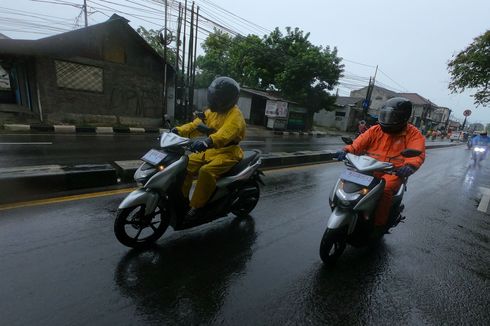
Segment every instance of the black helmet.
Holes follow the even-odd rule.
[[[240,89],[239,85],[234,79],[227,77],[218,77],[212,82],[208,88],[207,98],[208,106],[211,111],[220,113],[224,113],[231,109],[237,102],[239,97]]]
[[[412,111],[412,103],[408,99],[401,97],[396,97],[388,100],[384,103],[380,110],[379,123],[383,131],[389,133],[397,133],[402,131],[406,126],[411,115]]]

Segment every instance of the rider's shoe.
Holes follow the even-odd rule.
[[[184,220],[190,223],[198,221],[201,218],[202,214],[202,210],[198,208],[193,208],[191,207],[187,213]]]

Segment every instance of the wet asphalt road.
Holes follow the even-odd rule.
[[[410,180],[405,198],[407,221],[399,226],[376,247],[361,249],[348,248],[334,269],[325,269],[319,259],[318,248],[328,213],[328,194],[343,167],[341,163],[336,163],[267,172],[261,200],[250,219],[240,220],[231,217],[191,230],[166,234],[153,249],[141,252],[129,250],[116,242],[112,230],[114,212],[123,195],[0,211],[0,310],[2,325],[346,325],[490,325],[490,216],[478,211],[478,186],[490,186],[490,160],[478,168],[467,168],[468,152],[464,147],[429,150],[425,166]]]
[[[0,134],[0,167],[30,166],[35,165],[60,164],[73,165],[77,164],[108,163],[118,160],[131,160],[140,159],[149,149],[158,147],[157,134],[134,134],[94,135],[72,134],[65,135],[61,134]],[[343,144],[339,137],[324,137],[320,138],[303,136],[273,136],[269,137],[248,137],[241,144],[244,149],[260,149],[263,153],[278,152],[290,152],[310,150],[336,149],[341,148]]]

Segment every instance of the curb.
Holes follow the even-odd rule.
[[[166,129],[153,127],[144,128],[140,127],[89,127],[70,125],[55,125],[33,124],[30,125],[26,124],[4,124],[3,126],[4,130],[14,132],[31,132],[29,131],[56,133],[83,133],[106,134],[121,134],[119,133],[128,134],[160,133],[170,130]]]
[[[168,129],[153,127],[110,127],[108,126],[92,127],[69,125],[24,124],[4,124],[3,126],[4,130],[15,132],[25,132],[34,131],[38,132],[71,133],[84,133],[107,134],[132,134],[155,133],[161,133],[169,130]],[[273,135],[290,136],[296,136],[325,137],[329,135],[328,133],[319,131],[303,132],[279,131],[270,131]]]
[[[65,191],[111,186],[134,183],[133,175],[142,162],[137,160],[129,161],[116,161],[111,164],[102,164],[67,166],[51,165],[11,168],[0,168],[0,200],[0,204],[12,203],[20,200],[24,201],[50,197]],[[308,152],[273,154],[262,155],[263,168],[281,167],[317,163],[331,161],[334,151],[321,151],[319,152]]]
[[[71,167],[55,165],[51,165],[34,167],[4,168],[0,169],[0,180],[2,184],[0,191],[0,203],[8,203],[17,201],[21,198],[26,200],[43,195],[48,195],[70,190],[75,190],[87,188],[110,186],[117,183],[117,176],[115,168],[108,164],[99,164],[95,165],[80,165]]]
[[[320,137],[324,137],[328,136],[328,133],[324,132],[317,131],[305,132],[300,132],[282,131],[273,131],[274,135],[291,136],[307,136]]]
[[[51,197],[62,192],[92,188],[103,187],[134,183],[133,177],[134,173],[141,163],[140,159],[139,160],[116,161],[111,164],[91,164],[70,166],[50,165],[8,168],[0,168],[0,181],[2,185],[0,189],[0,204],[4,204],[19,201],[20,197],[24,201],[35,199]],[[335,151],[323,150],[325,151],[305,151],[289,153],[262,154],[262,168],[267,169],[332,162]],[[427,149],[458,146],[465,145],[461,143],[448,145],[427,145]]]

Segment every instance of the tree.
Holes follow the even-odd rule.
[[[141,26],[137,30],[138,33],[163,59],[164,55],[164,41],[160,35],[158,31],[151,29],[148,30]],[[175,62],[175,52],[173,48],[167,46],[167,55],[166,62],[171,63]],[[175,41],[173,37],[169,34],[167,35],[169,45],[174,41]]]
[[[341,63],[341,59],[337,55],[337,48],[332,50],[328,47],[315,46],[308,40],[309,34],[302,31],[297,28],[293,29],[287,26],[285,36],[277,28],[264,40],[271,52],[268,58],[269,65],[265,79],[270,85],[279,90],[286,98],[304,105],[313,112],[317,112],[321,109],[328,109],[333,105],[335,98],[329,95],[327,91],[332,91],[342,74],[344,67]]]
[[[285,35],[277,28],[269,35],[262,38],[254,35],[232,37],[220,31],[216,31],[208,36],[203,45],[205,55],[198,57],[197,64],[200,73],[198,78],[200,87],[207,86],[216,75],[226,75],[235,79],[242,85],[257,89],[278,92],[285,98],[303,105],[313,112],[331,107],[334,102],[334,97],[328,94],[338,82],[343,70],[341,59],[337,55],[337,50],[313,45],[308,39],[310,34],[297,29],[292,29],[288,27]]]
[[[448,69],[451,76],[451,81],[448,88],[454,93],[462,93],[466,88],[476,89],[476,93],[473,95],[475,104],[486,106],[490,101],[490,90],[489,86],[490,78],[490,29],[483,34],[475,38],[473,42],[465,49],[456,55],[448,64]]]
[[[196,60],[196,65],[199,73],[196,76],[196,87],[207,87],[216,76],[230,75],[230,69],[231,71],[229,56],[229,50],[233,42],[232,36],[215,29],[214,33],[209,34],[202,46],[202,47],[206,54],[203,56],[199,56]]]

